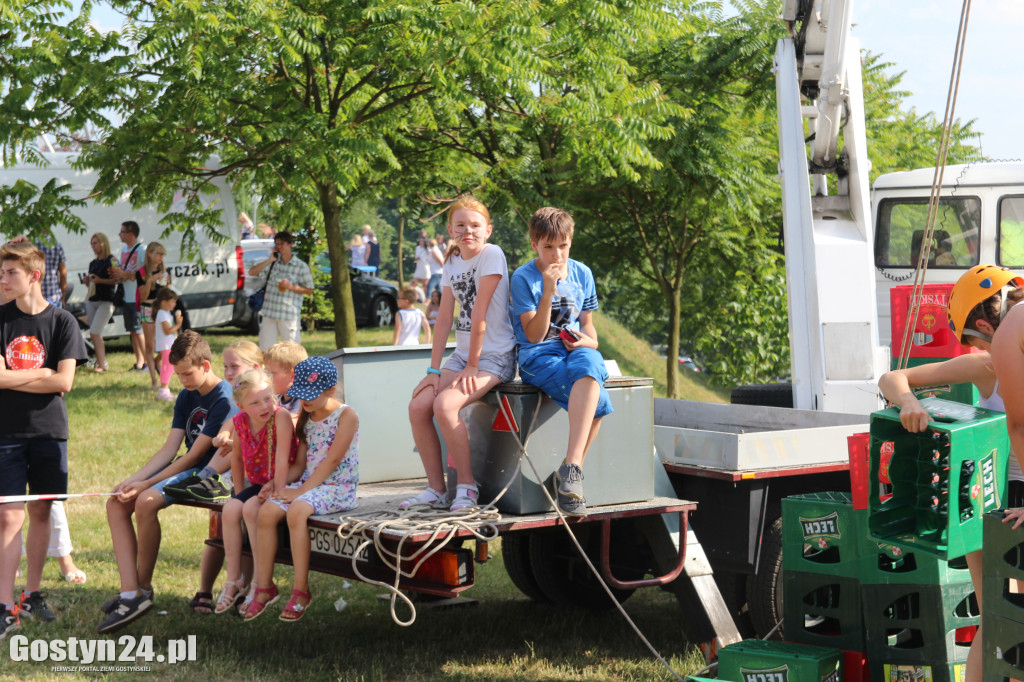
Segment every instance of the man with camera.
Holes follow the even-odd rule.
[[[264,278],[266,285],[259,336],[259,347],[264,351],[279,341],[292,341],[301,344],[301,313],[303,297],[313,293],[313,280],[309,265],[295,257],[292,252],[294,237],[290,232],[282,231],[274,235],[274,249],[269,258],[251,267],[248,274],[252,277],[261,277],[265,269],[267,273]]]

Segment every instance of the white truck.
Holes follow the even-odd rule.
[[[68,274],[67,308],[76,314],[83,314],[87,287],[84,283],[90,261],[95,257],[90,246],[90,235],[102,231],[110,242],[112,253],[118,254],[121,244],[118,235],[122,221],[133,220],[139,224],[144,243],[159,241],[167,248],[165,263],[170,273],[173,285],[181,294],[181,300],[188,311],[191,328],[200,329],[234,323],[246,300],[241,296],[245,279],[240,243],[240,231],[231,190],[221,179],[216,183],[220,191],[212,200],[222,211],[222,221],[217,230],[223,237],[223,242],[212,239],[201,229],[196,230],[198,257],[187,254],[182,250],[180,236],[173,233],[162,239],[163,227],[158,223],[163,214],[153,206],[133,207],[126,195],[109,205],[89,199],[97,179],[95,171],[72,168],[74,153],[48,152],[42,155],[49,164],[44,166],[26,164],[0,168],[0,185],[12,185],[20,179],[40,188],[55,178],[58,185],[70,185],[69,197],[86,201],[85,205],[73,210],[87,227],[81,235],[60,227],[52,230],[54,238],[65,250]],[[125,335],[123,318],[116,310],[115,315],[104,331],[105,338]],[[181,209],[176,202],[168,212],[176,212]]]

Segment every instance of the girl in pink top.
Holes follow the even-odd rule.
[[[276,403],[270,376],[264,370],[249,370],[238,376],[234,390],[234,398],[240,410],[232,419],[235,432],[232,442],[231,468],[235,494],[226,504],[223,511],[223,534],[227,573],[227,578],[214,610],[218,615],[236,606],[246,596],[247,584],[241,569],[243,539],[240,521],[245,519],[252,551],[256,551],[257,516],[261,505],[277,490],[286,486],[289,466],[295,459],[298,444],[289,412]]]

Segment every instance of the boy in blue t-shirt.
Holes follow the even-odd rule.
[[[106,616],[97,629],[101,633],[114,631],[145,614],[153,605],[152,579],[160,543],[159,511],[174,503],[174,499],[163,492],[165,486],[189,477],[206,466],[215,451],[211,442],[225,421],[237,411],[230,385],[212,372],[212,354],[208,343],[196,332],[189,330],[180,334],[171,347],[169,358],[183,387],[177,396],[171,428],[164,444],[142,468],[114,488],[115,495],[108,499],[106,509],[121,581],[121,593],[103,605]],[[185,455],[175,458],[183,441],[186,448]],[[137,536],[131,518],[134,513],[137,526]]]
[[[600,428],[601,419],[614,410],[603,384],[608,377],[603,357],[597,349],[598,340],[592,317],[598,303],[593,275],[587,266],[569,258],[574,229],[572,216],[561,209],[546,207],[536,211],[529,221],[530,242],[538,257],[517,269],[511,280],[513,327],[519,347],[519,370],[522,380],[541,389],[569,413],[569,439],[565,460],[555,473],[558,507],[567,515],[586,516],[582,487],[582,467],[587,453]]]

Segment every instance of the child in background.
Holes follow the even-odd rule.
[[[420,329],[424,330],[426,334],[426,343],[431,343],[431,329],[426,317],[422,311],[415,307],[417,300],[417,295],[413,289],[406,287],[399,292],[398,303],[399,309],[395,321],[393,346],[419,345]]]
[[[436,322],[440,308],[441,298],[441,292],[439,287],[430,294],[430,299],[425,312],[429,325],[433,328]]]
[[[591,313],[599,307],[594,279],[589,267],[569,257],[574,231],[574,222],[569,212],[546,206],[536,211],[529,221],[529,239],[537,257],[516,270],[512,278],[512,301],[513,323],[519,348],[520,376],[524,382],[538,387],[569,413],[569,434],[566,458],[555,473],[557,506],[567,515],[584,517],[587,513],[582,491],[583,465],[588,451],[599,430],[602,418],[614,410],[604,384],[608,377],[603,358],[598,349],[598,340]]]
[[[241,565],[243,541],[241,523],[244,514],[251,550],[256,553],[257,515],[262,504],[275,490],[284,488],[289,467],[295,458],[297,445],[293,423],[287,410],[276,404],[269,374],[262,370],[245,371],[237,380],[234,391],[235,402],[241,411],[232,418],[234,429],[231,462],[235,494],[224,506],[222,514],[224,549],[227,567],[227,577],[214,611],[220,614],[232,609],[245,597],[248,587]]]
[[[293,381],[295,367],[309,356],[306,351],[300,344],[289,341],[284,341],[271,346],[264,355],[265,366],[272,379],[274,391],[279,404],[287,409],[293,415],[293,420],[297,420],[302,411],[301,401],[296,398],[288,397],[287,392]]]
[[[500,247],[486,243],[493,229],[486,206],[472,196],[462,196],[449,207],[448,229],[454,240],[446,256],[442,277],[442,299],[434,333],[431,363],[425,376],[413,391],[409,414],[413,437],[427,475],[428,489],[400,503],[402,509],[419,504],[445,507],[448,497],[439,437],[434,425],[435,418],[457,471],[458,481],[450,509],[456,511],[477,505],[479,492],[472,472],[468,433],[460,415],[461,408],[481,398],[493,387],[512,378],[515,373],[515,340],[508,313],[509,288],[507,263]],[[456,326],[456,349],[442,370],[440,366],[452,325],[456,299],[461,306]]]
[[[358,418],[354,411],[334,398],[338,378],[337,370],[331,361],[323,357],[311,357],[296,365],[294,380],[288,394],[302,401],[303,410],[297,428],[299,440],[298,454],[288,476],[299,479],[272,493],[270,503],[259,508],[257,538],[257,586],[245,615],[247,621],[255,618],[280,597],[273,579],[274,558],[277,550],[277,527],[282,520],[287,519],[295,578],[290,600],[280,615],[281,620],[290,622],[300,620],[313,600],[308,583],[310,548],[307,518],[314,514],[323,515],[355,508],[358,477]]]
[[[166,249],[158,242],[152,242],[146,247],[143,265],[136,273],[136,303],[144,336],[144,353],[151,378],[152,387],[157,388],[158,374],[155,355],[156,349],[156,330],[160,325],[154,321],[158,308],[154,305],[157,294],[164,287],[170,285],[170,276],[164,264]]]
[[[169,383],[175,369],[169,359],[170,350],[176,337],[176,333],[182,326],[181,312],[173,313],[178,297],[170,287],[160,289],[152,306],[156,329],[154,351],[160,355],[160,370],[159,374],[160,388],[157,394],[157,400],[172,402],[176,399],[169,389]]]

